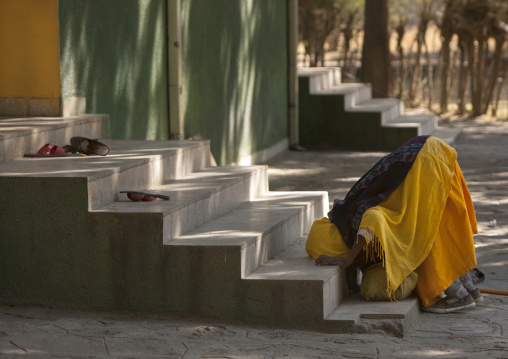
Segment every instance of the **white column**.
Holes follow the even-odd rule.
[[[170,139],[179,140],[184,139],[184,126],[182,97],[182,53],[181,30],[181,11],[180,0],[167,0],[168,22],[168,65],[169,87],[169,110],[170,132]]]

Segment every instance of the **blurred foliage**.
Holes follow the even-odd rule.
[[[474,115],[486,114],[490,107],[494,116],[505,86],[508,69],[508,0],[389,0],[389,29],[391,37],[392,70],[395,77],[392,96],[405,97],[417,105],[422,104],[432,109],[438,102],[441,113],[453,110],[460,114],[470,111]],[[327,65],[339,65],[346,72],[354,75],[361,66],[361,50],[364,34],[364,0],[349,1],[345,0],[299,0],[299,24],[300,40],[305,49],[305,63],[311,66],[325,66],[325,51],[334,51],[326,57],[332,61]],[[451,93],[455,97],[455,101],[451,101]]]
[[[361,17],[364,1],[362,0],[299,0],[299,35],[300,41],[305,45],[305,51],[309,56],[310,66],[324,65],[324,61],[325,45],[330,37],[335,40],[333,44],[327,44],[335,49],[337,48],[338,36],[342,31],[346,34],[348,47],[354,31],[361,22]]]

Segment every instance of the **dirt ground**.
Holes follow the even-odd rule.
[[[422,313],[412,331],[403,338],[380,335],[325,334],[321,333],[246,326],[215,322],[184,320],[158,316],[54,310],[38,308],[0,307],[0,356],[8,358],[28,357],[37,358],[323,358],[485,358],[508,358],[508,296],[484,295],[485,300],[475,308],[445,315]],[[459,160],[475,204],[480,233],[475,236],[479,268],[487,275],[481,287],[508,291],[508,123],[476,121],[446,122],[441,125],[464,127],[464,133],[455,145],[459,155]],[[354,182],[385,153],[337,152],[286,152],[269,161],[270,190],[328,190],[331,199],[343,197]]]

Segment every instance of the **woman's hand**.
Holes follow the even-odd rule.
[[[323,254],[318,257],[315,262],[315,265],[323,266],[324,265],[332,265],[339,266],[343,268],[349,267],[353,262],[356,257],[367,243],[366,239],[363,236],[359,235],[357,241],[353,246],[347,257],[341,258],[331,257]]]
[[[332,265],[339,266],[343,268],[347,268],[348,267],[350,263],[347,262],[347,258],[338,258],[329,256],[322,254],[316,259],[315,264],[316,265],[322,266],[327,265]]]

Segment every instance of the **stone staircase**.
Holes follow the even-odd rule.
[[[47,141],[64,146],[72,136],[100,137],[100,116],[82,116],[46,122],[43,130],[29,131],[35,119],[0,119],[6,127],[0,127],[0,189],[0,257],[0,303],[10,305],[30,305],[91,310],[148,312],[270,326],[348,333],[388,333],[401,336],[412,326],[419,313],[417,300],[412,298],[396,303],[385,302],[369,303],[348,294],[343,271],[336,267],[316,267],[305,251],[305,239],[313,221],[325,215],[328,209],[327,192],[271,192],[268,187],[266,166],[214,167],[210,165],[210,141],[105,141],[112,149],[108,156],[44,158],[22,158],[22,152],[34,152]],[[170,201],[134,202],[128,200],[121,190],[147,190],[170,196]]]
[[[310,149],[324,149],[373,150],[391,151],[410,139],[420,135],[431,135],[441,138],[451,145],[460,134],[461,130],[456,128],[438,128],[436,115],[425,110],[405,110],[403,100],[388,98],[372,98],[372,88],[368,85],[361,83],[342,83],[342,77],[340,68],[300,68],[298,73],[299,77],[299,109],[300,145]]]

